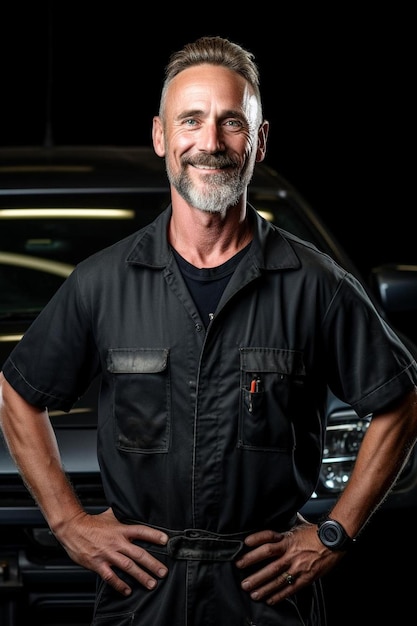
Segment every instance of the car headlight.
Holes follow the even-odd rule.
[[[359,448],[370,422],[370,419],[361,419],[353,412],[347,412],[342,413],[339,417],[333,418],[327,427],[323,459],[320,473],[318,489],[318,493],[337,493],[343,490],[350,477],[356,458]]]

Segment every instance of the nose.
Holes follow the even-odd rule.
[[[199,139],[199,146],[201,150],[212,153],[218,152],[224,150],[224,144],[223,135],[220,127],[214,122],[209,122],[211,123],[206,123],[202,129]]]

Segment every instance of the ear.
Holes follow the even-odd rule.
[[[260,126],[258,130],[258,142],[257,151],[256,162],[261,162],[265,159],[267,141],[269,130],[269,122],[265,119]]]
[[[165,157],[165,146],[164,137],[163,124],[159,116],[155,116],[153,119],[152,135],[153,145],[156,154],[161,157]]]

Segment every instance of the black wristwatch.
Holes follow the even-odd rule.
[[[353,547],[355,539],[350,538],[341,524],[335,520],[327,518],[319,523],[318,531],[318,536],[321,542],[329,549],[335,551],[347,551]]]

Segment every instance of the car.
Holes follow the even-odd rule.
[[[142,227],[168,206],[170,198],[164,162],[148,146],[20,146],[0,149],[0,366],[53,294],[80,260]],[[13,626],[26,623],[27,616],[40,624],[89,623],[95,591],[95,576],[72,562],[54,538],[37,506],[22,481],[3,441],[0,446],[0,623]],[[316,246],[333,257],[346,269],[359,277],[384,317],[393,324],[411,350],[417,354],[417,337],[414,322],[417,305],[417,267],[394,265],[376,267],[367,281],[361,276],[354,262],[342,248],[319,215],[293,186],[275,170],[264,164],[257,164],[249,190],[249,200],[263,216],[285,229],[313,242]],[[82,503],[89,512],[98,513],[106,507],[96,455],[97,381],[69,413],[53,411],[51,417],[66,468]],[[344,489],[371,417],[363,418],[328,391],[326,445],[319,481],[314,494],[301,512],[309,520],[316,521],[326,513]],[[413,452],[391,494],[372,520],[364,546],[372,545],[373,529],[384,528],[381,520],[403,519],[417,509],[417,455]],[[345,590],[351,577],[348,556],[346,568],[328,578],[325,587],[335,601],[329,603],[329,613],[337,615],[337,626],[344,624],[337,601],[337,581],[343,580]],[[358,549],[353,562],[357,568],[361,556],[370,554]],[[346,624],[353,622],[346,611]]]

